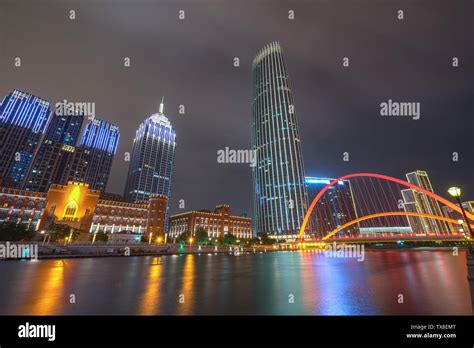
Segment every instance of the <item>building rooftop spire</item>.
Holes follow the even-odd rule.
[[[159,114],[162,115],[164,114],[164,97],[163,95],[162,100],[159,107]]]

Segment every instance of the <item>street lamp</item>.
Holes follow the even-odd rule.
[[[448,193],[454,198],[455,198],[462,212],[462,214],[467,225],[469,233],[471,237],[473,236],[472,231],[469,220],[468,221],[466,213],[462,205],[461,198],[461,189],[458,187],[452,187],[448,189]]]

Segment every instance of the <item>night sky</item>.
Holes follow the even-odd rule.
[[[464,200],[474,200],[473,174],[474,170],[474,43],[474,1],[246,1],[242,0],[136,1],[36,1],[0,0],[0,93],[2,97],[15,88],[29,92],[55,103],[63,100],[96,103],[96,116],[120,126],[121,138],[109,181],[108,191],[122,194],[128,167],[123,152],[130,151],[135,130],[144,119],[157,111],[161,97],[165,97],[165,112],[177,132],[177,148],[171,202],[172,212],[178,212],[178,199],[185,199],[185,209],[213,209],[216,204],[229,203],[236,214],[245,212],[253,216],[251,171],[248,164],[217,164],[217,151],[226,147],[236,149],[250,149],[252,80],[251,65],[254,56],[267,42],[280,41],[290,76],[302,143],[306,175],[332,177],[363,171],[385,174],[405,179],[404,173],[418,169],[428,171],[435,191],[444,196],[448,187],[458,185],[464,189]],[[380,103],[388,100],[421,102],[421,118],[416,121],[406,117],[380,117]],[[123,57],[131,57],[131,68],[124,68]],[[342,67],[342,57],[350,57],[350,67]],[[14,67],[14,57],[21,57],[22,67]],[[459,57],[459,68],[452,67],[452,57]],[[295,20],[288,20],[288,10],[295,10]],[[343,162],[343,152],[350,152],[350,162]],[[459,162],[452,162],[452,152],[459,152]],[[76,10],[76,20],[69,20],[70,9]],[[397,20],[398,9],[404,10],[404,20]],[[177,12],[185,9],[185,20],[179,20]],[[185,115],[177,113],[180,104],[185,105]],[[234,67],[234,57],[240,58],[240,67]]]

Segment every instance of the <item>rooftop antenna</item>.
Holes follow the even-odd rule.
[[[162,100],[159,107],[159,114],[163,115],[164,113],[164,97],[163,95]]]

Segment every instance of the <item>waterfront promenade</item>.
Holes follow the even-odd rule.
[[[163,255],[186,254],[213,253],[244,253],[265,252],[276,251],[272,246],[254,246],[250,247],[202,245],[187,245],[173,244],[155,245],[146,243],[126,244],[88,243],[75,243],[65,245],[61,243],[51,243],[45,244],[38,242],[33,244],[38,245],[38,258],[42,259],[91,257],[130,256]]]

